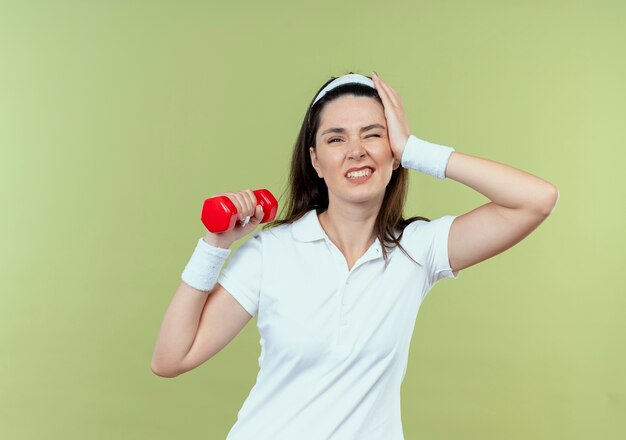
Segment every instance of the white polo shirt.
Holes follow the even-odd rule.
[[[229,432],[226,440],[382,440],[400,440],[404,438],[401,420],[400,391],[407,365],[410,342],[420,305],[434,284],[444,278],[458,278],[459,272],[453,272],[449,266],[447,245],[450,226],[456,216],[448,215],[429,221],[416,221],[406,226],[401,242],[405,249],[421,265],[417,265],[396,247],[390,251],[388,264],[385,269],[380,241],[376,240],[350,271],[344,256],[328,237],[320,224],[316,210],[311,210],[296,222],[257,232],[233,252],[217,280],[252,316],[256,316],[261,348],[256,382],[238,413],[236,422]]]

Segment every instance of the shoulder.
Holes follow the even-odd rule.
[[[423,233],[428,226],[432,221],[423,219],[416,219],[410,223],[405,226],[402,232],[404,238],[411,237]]]
[[[268,249],[268,250],[273,248],[275,244],[283,244],[288,241],[291,241],[291,229],[289,223],[266,229],[260,229],[253,232],[245,239],[240,246],[242,248],[256,248],[259,250]]]
[[[447,239],[448,232],[451,226],[452,222],[456,217],[455,215],[444,215],[431,220],[423,219],[416,220],[408,224],[404,229],[401,241],[404,245],[405,243],[410,247],[416,247],[422,249],[432,247],[434,243],[443,239]]]
[[[291,238],[291,231],[294,224],[283,224],[276,226],[256,232],[259,234],[261,234],[266,241],[277,240],[283,240],[287,238]]]

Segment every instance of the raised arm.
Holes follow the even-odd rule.
[[[448,178],[455,180],[479,192],[492,201],[456,218],[450,228],[448,242],[448,257],[452,271],[458,271],[483,261],[508,249],[528,235],[542,223],[555,207],[559,196],[557,188],[552,184],[532,174],[498,162],[454,151],[450,153],[453,148],[430,143],[411,135],[401,97],[395,89],[376,75],[372,77],[383,103],[391,149],[395,157],[403,163],[414,165],[418,169],[441,179]]]
[[[451,155],[445,171],[446,177],[464,184],[486,196],[491,201],[457,217],[451,225],[449,236],[448,253],[451,268],[456,271],[469,267],[507,250],[527,236],[543,222],[553,211],[560,196],[556,186],[532,174],[498,162],[454,151]]]

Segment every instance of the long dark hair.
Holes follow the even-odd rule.
[[[293,149],[288,187],[284,190],[279,199],[288,191],[287,204],[282,206],[280,218],[263,225],[262,230],[294,222],[312,209],[316,209],[318,215],[328,209],[328,190],[324,179],[319,179],[312,165],[308,146],[316,147],[316,134],[319,127],[321,111],[327,104],[344,95],[373,98],[383,105],[382,100],[375,89],[359,83],[348,83],[336,87],[328,92],[313,105],[313,99],[309,105]],[[409,181],[408,170],[400,166],[391,173],[393,174],[386,188],[383,201],[375,223],[376,234],[381,244],[385,264],[388,260],[388,250],[396,245],[413,261],[418,264],[406,251],[400,243],[405,226],[416,220],[431,221],[427,218],[419,216],[404,219],[402,215],[407,196]],[[331,77],[318,91],[315,96],[328,84],[337,77]],[[401,231],[397,239],[393,231],[397,230]]]

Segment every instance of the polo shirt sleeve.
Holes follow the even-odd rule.
[[[452,223],[457,216],[453,215],[446,215],[433,220],[424,225],[425,252],[424,256],[428,270],[429,279],[431,286],[445,278],[450,278],[454,279],[458,278],[460,271],[453,272],[450,266],[448,251],[449,233]]]
[[[414,221],[407,225],[405,229],[406,236],[405,242],[413,252],[419,263],[423,265],[425,270],[428,283],[431,287],[439,281],[445,278],[458,278],[459,271],[453,273],[449,264],[448,247],[449,232],[453,221],[457,216],[451,215],[446,215],[429,221],[421,220]]]
[[[258,306],[260,294],[263,265],[262,240],[261,233],[257,232],[232,253],[229,260],[219,275],[217,282],[223,286],[241,305],[251,316],[256,316],[258,310]]]

